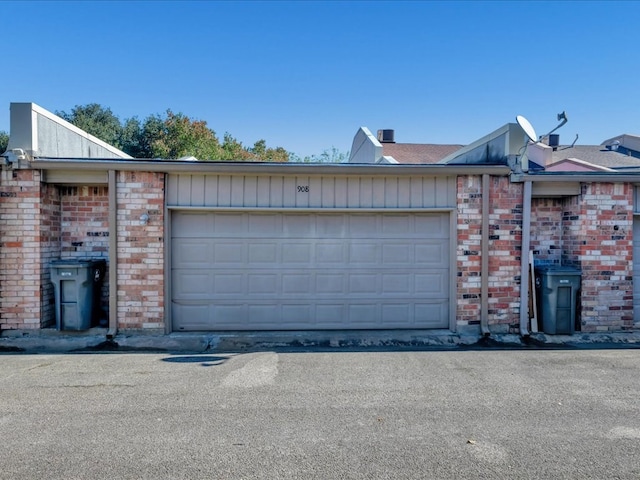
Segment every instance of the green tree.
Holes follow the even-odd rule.
[[[349,157],[349,151],[345,152],[342,152],[333,145],[330,149],[326,149],[319,155],[314,154],[310,156],[306,156],[302,158],[292,152],[289,155],[289,161],[293,162],[312,163],[344,163],[348,161]]]
[[[176,114],[168,110],[161,129],[156,133],[156,137],[151,141],[152,157],[176,159],[185,156],[193,156],[201,160],[222,160],[223,151],[214,131],[208,128],[205,121],[193,120],[181,113]]]
[[[76,105],[69,113],[62,111],[55,114],[90,134],[117,148],[123,148],[122,139],[123,127],[118,117],[114,115],[111,109],[103,107],[97,103],[93,103],[82,106]]]
[[[4,153],[7,149],[9,140],[9,135],[8,133],[4,131],[0,131],[0,153]]]
[[[263,161],[284,162],[289,161],[289,154],[283,147],[269,148],[264,140],[257,141],[252,148],[246,148],[227,131],[221,144],[213,129],[208,128],[206,121],[192,119],[181,113],[174,113],[169,109],[164,116],[150,115],[142,122],[136,117],[129,118],[122,123],[119,119],[109,108],[94,103],[75,107],[69,112],[55,112],[61,117],[80,128],[136,158],[160,158],[175,159],[186,156],[193,156],[201,160]]]
[[[222,145],[223,155],[223,160],[251,161],[255,160],[255,155],[244,147],[241,142],[237,140],[227,132],[224,136],[224,140]]]

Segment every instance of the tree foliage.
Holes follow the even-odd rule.
[[[317,155],[306,156],[302,158],[294,154],[290,154],[289,161],[293,162],[314,163],[344,163],[348,161],[349,157],[349,152],[343,152],[334,146],[329,149],[325,149],[321,154]]]
[[[57,115],[81,129],[113,146],[120,148],[124,147],[122,141],[123,127],[118,117],[108,108],[103,107],[96,103],[92,103],[82,106],[78,105],[72,109],[70,113],[64,112],[56,112]]]
[[[7,149],[9,140],[9,135],[8,133],[4,131],[0,131],[0,153],[4,153]]]
[[[160,158],[175,159],[188,156],[192,156],[200,160],[288,162],[290,155],[283,147],[268,148],[264,140],[258,140],[253,147],[246,147],[229,133],[224,133],[222,144],[213,130],[208,127],[206,121],[192,119],[181,113],[175,113],[170,109],[163,115],[150,115],[142,123],[136,116],[122,121],[109,109],[95,103],[76,107],[69,112],[55,112],[59,116],[96,137],[120,149],[135,158]]]

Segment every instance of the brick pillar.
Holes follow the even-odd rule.
[[[512,183],[508,177],[492,177],[490,182],[489,243],[489,324],[490,330],[497,333],[508,331],[510,326],[519,325],[520,305],[523,204],[523,183]]]
[[[117,182],[117,234],[118,254],[117,277],[118,281],[117,300],[118,329],[129,329],[164,330],[164,181],[165,175],[161,173],[133,172],[119,172]],[[140,215],[147,213],[150,219],[146,225],[140,225]]]
[[[457,326],[462,327],[469,325],[479,325],[480,321],[481,299],[481,253],[482,201],[482,176],[458,176],[457,181],[457,283],[456,287],[457,297],[456,301],[457,309],[456,314]]]
[[[629,330],[633,328],[633,188],[631,184],[594,183],[583,185],[580,197],[576,197],[567,203],[563,216],[563,231],[566,247],[563,253],[563,262],[568,265],[572,265],[582,270],[581,296],[581,322],[582,330],[588,332]]]
[[[0,329],[39,329],[41,325],[41,286],[43,271],[41,252],[41,225],[40,221],[41,207],[40,172],[31,170],[2,171],[0,194]]]

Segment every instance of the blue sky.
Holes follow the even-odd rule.
[[[571,143],[577,133],[581,144],[595,144],[621,133],[640,134],[640,29],[636,26],[640,13],[640,2],[507,2],[364,1],[142,2],[4,2],[0,3],[3,28],[3,74],[0,83],[0,130],[9,131],[9,102],[34,102],[51,111],[69,111],[76,105],[98,102],[123,119],[136,116],[142,119],[170,109],[207,122],[220,138],[227,131],[247,146],[264,137],[269,146],[281,146],[302,156],[320,153],[332,146],[347,152],[358,127],[395,129],[395,141],[410,143],[469,143],[523,114],[541,135],[558,125],[556,114],[566,110],[569,121],[560,131],[562,143]]]

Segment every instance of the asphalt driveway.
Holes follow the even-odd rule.
[[[640,350],[597,350],[324,352],[193,355],[140,354],[0,355],[0,479],[113,479],[368,478],[372,479],[455,478],[640,478]]]

